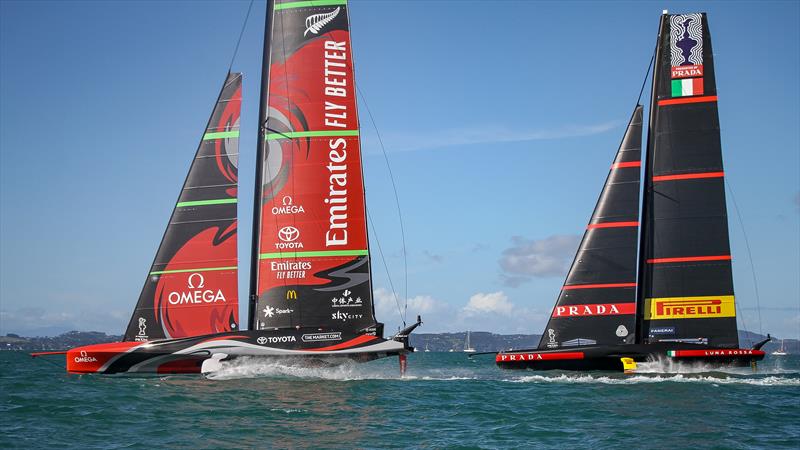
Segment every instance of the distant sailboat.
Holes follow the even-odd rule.
[[[470,331],[467,331],[466,334],[465,345],[463,351],[466,353],[472,353],[476,352],[476,349],[472,347],[471,343],[470,342]]]
[[[766,355],[760,349],[769,338],[748,349],[739,348],[734,298],[713,56],[706,13],[671,15],[665,11],[661,18],[652,84],[641,216],[639,198],[641,174],[642,106],[636,105],[583,238],[537,349],[497,353],[496,363],[504,368],[587,370],[632,370],[638,362],[658,358],[715,364],[750,365]]]
[[[787,351],[786,353],[784,345],[784,341],[782,338],[781,343],[781,345],[779,349],[770,353],[774,356],[785,356],[787,355]]]
[[[386,340],[383,325],[375,317],[365,203],[348,8],[346,0],[307,1],[267,0],[260,93],[251,261],[248,330],[241,332],[238,314],[237,216],[240,107],[242,102],[242,75],[229,72],[202,137],[122,342],[79,347],[66,351],[67,371],[74,373],[195,373],[219,367],[219,361],[240,356],[282,358],[368,361],[398,355],[402,373],[410,347],[407,336],[421,323],[420,319]]]

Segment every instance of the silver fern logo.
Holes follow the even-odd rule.
[[[305,36],[310,32],[313,34],[318,34],[324,26],[333,21],[340,12],[341,7],[337,7],[333,12],[316,14],[307,17],[305,21],[306,31],[305,29],[304,36]]]

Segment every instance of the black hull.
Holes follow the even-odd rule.
[[[747,349],[726,349],[700,345],[667,343],[635,345],[578,347],[568,350],[523,350],[497,353],[496,362],[500,368],[507,369],[598,371],[625,371],[622,358],[629,358],[638,363],[662,360],[669,360],[689,364],[702,364],[707,367],[747,367],[764,358],[765,353],[761,350]]]

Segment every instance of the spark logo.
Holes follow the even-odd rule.
[[[682,319],[735,317],[734,296],[710,296],[688,297],[656,298],[646,299],[645,319],[650,320]]]

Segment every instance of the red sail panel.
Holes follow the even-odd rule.
[[[281,2],[275,4],[272,27],[268,95],[268,114],[265,133],[266,147],[263,157],[258,254],[257,295],[251,326],[257,329],[277,327],[352,328],[359,330],[375,325],[370,282],[367,233],[352,50],[346,1],[325,1],[316,6],[308,2]]]
[[[567,348],[598,344],[620,344],[631,341],[635,328],[636,284],[636,267],[639,220],[638,216],[642,127],[642,106],[637,106],[633,113],[579,248],[539,344],[539,349]]]
[[[125,341],[143,341],[162,338],[178,338],[236,330],[238,325],[237,225],[238,147],[241,101],[241,73],[232,73],[227,77],[191,166],[125,335]]]

